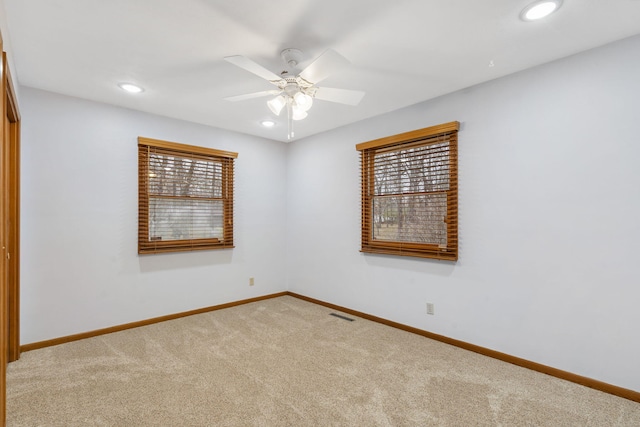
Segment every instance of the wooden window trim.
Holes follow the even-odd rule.
[[[361,154],[361,252],[368,253],[386,254],[427,258],[456,261],[458,257],[458,237],[457,136],[460,127],[459,122],[455,121],[357,144],[356,148]],[[448,151],[449,155],[449,190],[440,193],[446,193],[447,197],[445,219],[447,235],[447,245],[442,245],[401,241],[375,240],[373,236],[374,164],[375,155],[388,152],[405,150],[409,148],[432,144],[425,141],[440,137],[445,137],[449,143]]]
[[[165,148],[165,149],[177,151],[183,154],[202,154],[206,156],[213,156],[230,158],[234,159],[238,157],[238,153],[226,151],[205,147],[196,146],[173,142],[153,139],[142,137],[138,137],[138,144],[158,148]]]
[[[138,137],[138,171],[139,193],[138,238],[138,254],[145,254],[233,248],[233,207],[234,185],[234,161],[237,157],[238,153],[148,138]],[[201,200],[221,200],[223,204],[223,239],[211,238],[161,241],[149,239],[149,200],[151,196],[148,190],[149,165],[147,161],[150,150],[160,154],[173,155],[188,159],[220,162],[222,166],[222,196],[211,199],[199,198]]]
[[[362,143],[356,145],[356,150],[361,151],[373,148],[392,147],[399,144],[406,144],[426,138],[459,131],[459,122],[456,121],[433,126],[386,137]]]

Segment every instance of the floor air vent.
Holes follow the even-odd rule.
[[[345,316],[334,313],[330,313],[330,315],[341,319],[346,320],[351,322],[355,320],[356,319],[349,318]]]

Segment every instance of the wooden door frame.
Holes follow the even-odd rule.
[[[0,425],[5,427],[6,421],[6,367],[8,356],[8,310],[7,297],[8,295],[6,283],[6,266],[5,262],[6,248],[4,248],[5,236],[5,201],[4,190],[5,179],[4,138],[5,132],[4,127],[6,114],[4,109],[5,103],[5,90],[4,77],[6,73],[6,65],[2,56],[0,59],[0,139],[3,142],[0,145],[0,188],[2,191],[0,199],[0,246],[2,249],[0,252]],[[4,52],[3,47],[2,35],[0,33],[0,52]]]
[[[4,426],[6,422],[6,363],[19,359],[20,354],[19,339],[19,311],[20,223],[20,114],[8,66],[7,57],[3,50],[2,34],[0,32],[0,51],[3,55],[0,59],[0,163],[0,245],[2,249],[0,253],[0,425]]]
[[[8,229],[8,247],[10,255],[8,270],[9,275],[7,308],[8,318],[8,362],[18,360],[20,356],[19,315],[20,251],[20,115],[6,55],[3,51],[3,62],[5,66],[4,80],[5,84],[5,103],[4,110],[9,123],[9,141],[4,141],[7,146],[5,151],[8,155],[6,160],[8,176],[8,212],[9,218]]]

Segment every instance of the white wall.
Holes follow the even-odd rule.
[[[291,291],[631,389],[640,391],[640,309],[640,275],[637,270],[640,244],[640,147],[637,129],[640,105],[640,37],[635,37],[343,128],[293,143],[289,148],[287,186],[288,286]],[[454,120],[461,121],[459,171],[460,257],[457,263],[359,253],[360,204],[357,143]],[[435,316],[426,315],[425,302],[435,303]]]
[[[23,87],[20,105],[22,115],[21,340],[24,344],[277,292],[285,291],[285,177],[286,145],[281,143]],[[238,152],[236,163],[235,223],[235,249],[139,256],[137,252],[137,136],[142,136]],[[255,277],[255,286],[249,288],[249,277]]]

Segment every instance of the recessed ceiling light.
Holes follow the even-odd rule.
[[[520,15],[520,18],[525,21],[533,21],[541,19],[545,17],[558,10],[562,4],[562,0],[538,0],[524,8]]]
[[[261,122],[261,125],[265,127],[270,128],[274,126],[275,126],[275,122],[271,120],[265,120]]]
[[[131,83],[119,83],[118,86],[122,89],[128,92],[133,93],[140,93],[144,91],[145,90],[141,87]]]

